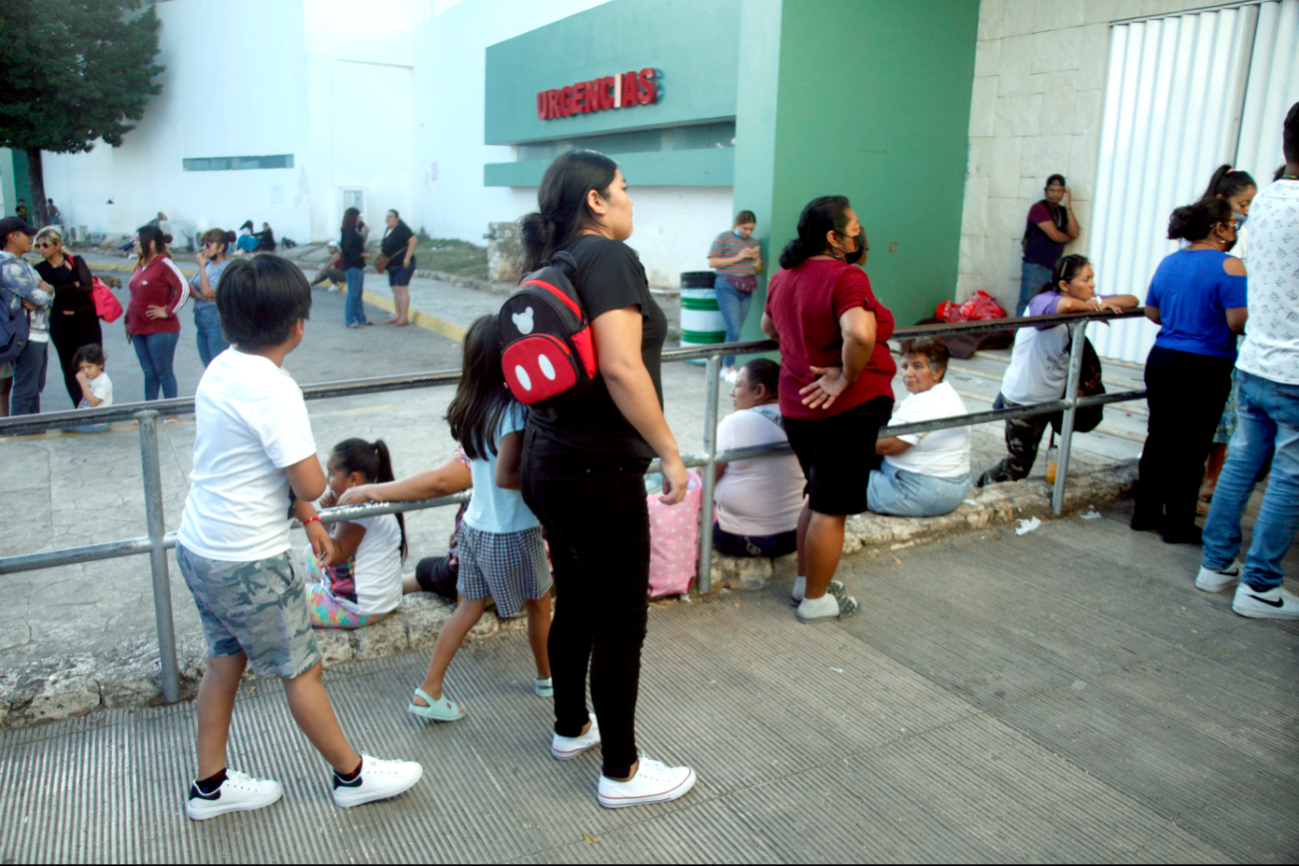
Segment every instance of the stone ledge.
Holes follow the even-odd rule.
[[[161,704],[160,665],[156,642],[142,639],[97,656],[86,655],[35,660],[19,668],[0,671],[0,727],[13,728],[81,715],[102,707],[123,708]],[[936,541],[952,535],[1030,517],[1051,518],[1050,488],[1041,481],[997,484],[972,492],[970,500],[950,514],[935,518],[911,519],[868,514],[852,517],[847,522],[844,554],[878,553]],[[327,670],[353,660],[369,660],[414,650],[430,650],[454,608],[429,593],[406,595],[400,608],[380,623],[357,630],[315,629]],[[1136,461],[1126,461],[1101,470],[1071,475],[1065,506],[1066,513],[1112,501],[1130,489],[1136,477]],[[773,577],[772,560],[713,557],[712,589],[738,588],[742,577]],[[193,697],[206,666],[206,649],[201,635],[195,634],[178,637],[182,700]],[[526,616],[502,619],[490,611],[466,638],[466,644],[478,644],[502,634],[526,632]]]

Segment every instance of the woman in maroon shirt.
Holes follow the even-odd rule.
[[[169,256],[165,245],[170,239],[155,225],[146,225],[138,230],[135,251],[138,257],[136,269],[129,283],[130,299],[125,318],[126,328],[144,373],[144,400],[158,400],[160,388],[165,399],[175,398],[178,392],[177,383],[173,370],[174,354],[179,337],[180,323],[177,315],[189,296],[187,281]]]
[[[879,428],[889,420],[893,403],[892,379],[897,369],[886,343],[894,328],[893,314],[874,297],[867,275],[853,264],[864,262],[867,245],[864,232],[846,196],[826,196],[810,201],[800,216],[797,237],[787,245],[780,258],[781,270],[772,277],[761,327],[770,338],[779,342],[783,360],[779,391],[780,407],[788,437],[807,479],[808,500],[798,522],[798,573],[793,594],[799,620],[806,623],[852,616],[861,610],[855,598],[844,596],[844,584],[833,579],[842,550],[846,516],[867,511],[867,482]]]

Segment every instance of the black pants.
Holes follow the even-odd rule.
[[[975,486],[980,487],[996,483],[1021,480],[1029,475],[1035,462],[1043,435],[1048,426],[1060,426],[1062,413],[1054,413],[1007,420],[1005,424],[1004,438],[1007,446],[1008,456],[982,474],[978,479]],[[997,408],[1016,408],[1021,405],[1008,400],[1001,395]]]
[[[553,677],[557,735],[577,737],[588,720],[586,683],[589,666],[591,696],[601,732],[604,776],[624,779],[638,759],[635,737],[635,713],[638,696],[641,653],[647,625],[650,549],[648,506],[644,483],[648,460],[580,456],[531,427],[526,431],[522,456],[522,495],[547,531],[556,583],[556,605],[548,645]]]
[[[1194,531],[1195,506],[1209,448],[1229,393],[1234,362],[1227,358],[1197,354],[1155,346],[1149,354],[1145,369],[1149,415],[1148,434],[1139,465],[1139,477],[1133,523],[1161,530],[1165,535],[1178,536]]]
[[[72,362],[77,351],[84,346],[92,344],[102,345],[102,333],[99,319],[92,309],[85,311],[77,311],[71,316],[59,311],[50,312],[50,337],[57,351],[67,391],[75,410],[83,398],[82,390],[76,379],[77,371]]]

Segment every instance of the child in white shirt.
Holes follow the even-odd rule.
[[[73,365],[77,370],[76,379],[81,388],[82,396],[77,408],[82,409],[103,408],[113,405],[113,386],[110,378],[105,371],[106,357],[101,346],[97,344],[89,344],[78,349],[74,356]],[[73,432],[86,433],[106,432],[111,428],[107,422],[71,428]]]

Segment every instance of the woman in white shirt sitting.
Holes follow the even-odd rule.
[[[887,438],[888,427],[881,429],[875,454],[883,458],[880,467],[871,472],[868,485],[868,505],[871,512],[906,517],[929,517],[949,513],[961,504],[970,491],[970,432],[967,426]],[[890,426],[921,422],[967,414],[965,405],[953,387],[944,381],[949,355],[946,345],[937,339],[918,339],[903,342],[900,369],[909,396],[899,404],[890,421]]]
[[[718,464],[715,498],[717,515],[713,533],[714,548],[720,553],[731,556],[772,558],[796,552],[798,519],[803,507],[806,481],[796,455],[791,452],[772,458],[750,459]],[[723,419],[718,428],[717,443],[719,451],[788,441],[778,403],[779,364],[760,357],[741,367],[731,394],[735,412]]]

